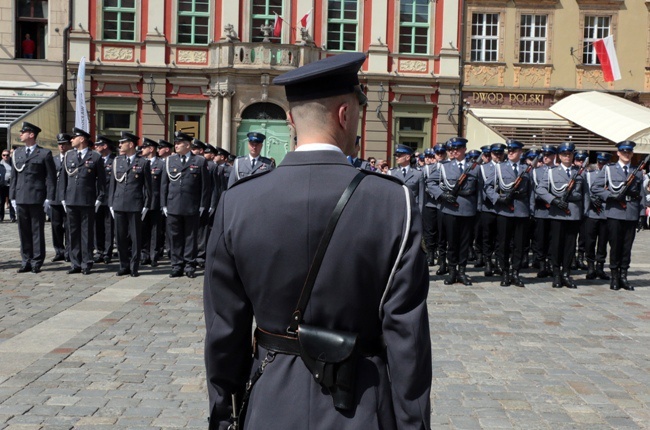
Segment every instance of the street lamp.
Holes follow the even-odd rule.
[[[150,75],[149,80],[145,83],[147,83],[148,93],[149,91],[150,98],[149,102],[151,102],[153,109],[157,108],[157,104],[154,99],[153,96],[154,91],[156,85],[154,80],[153,75]]]
[[[73,94],[77,95],[76,94],[77,86],[77,73],[76,71],[72,71],[71,73],[70,80],[70,85],[72,86],[73,90]]]

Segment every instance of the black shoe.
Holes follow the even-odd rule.
[[[494,275],[501,276],[504,272],[504,271],[500,264],[498,260],[496,260],[493,265],[493,271]],[[507,273],[507,269],[506,271],[506,275]]]
[[[441,276],[442,276],[449,273],[449,269],[445,261],[443,260],[440,265],[439,269],[436,271],[436,275]]]
[[[520,277],[519,272],[518,270],[512,270],[510,274],[510,280],[512,284],[518,287],[522,288],[526,287],[523,281]]]
[[[488,258],[486,261],[484,273],[484,276],[489,277],[493,276],[494,273],[492,263],[490,259]]]
[[[183,275],[183,274],[182,270],[180,270],[176,269],[171,272],[169,276],[171,278],[182,277]]]
[[[116,274],[118,276],[123,276],[131,274],[131,270],[128,268],[120,268]]]
[[[86,269],[82,269],[81,272],[84,275],[89,275],[91,272],[91,268],[84,268]]]
[[[627,275],[628,269],[620,269],[619,274],[619,283],[621,287],[622,288],[628,291],[634,291],[634,287],[629,283],[627,279]]]
[[[602,280],[610,280],[610,276],[604,271],[604,263],[597,263],[596,265],[596,269],[595,273],[598,278]]]
[[[426,256],[427,254],[427,264],[429,267],[434,266],[435,262],[434,253],[430,251],[427,251]]]
[[[443,283],[445,284],[443,285],[450,285],[454,284],[457,280],[457,270],[455,266],[450,266],[449,268],[448,275],[445,279]]]
[[[478,258],[475,264],[474,263],[474,268],[481,268],[486,266],[485,260],[484,259],[483,254],[478,254]]]
[[[621,286],[619,280],[619,270],[617,269],[613,269],[611,270],[610,289],[613,290],[620,290]]]
[[[566,271],[562,273],[561,278],[561,282],[564,287],[571,289],[575,289],[578,287],[570,276],[568,271]]]
[[[573,270],[578,270],[578,265],[577,258],[574,256],[571,263],[570,269]]]
[[[36,274],[41,272],[41,267],[39,266],[33,266],[31,270],[31,271],[33,271],[31,272]]]
[[[51,259],[51,262],[56,262],[65,260],[65,256],[61,254],[57,255]]]
[[[65,257],[64,260],[66,262],[70,262],[71,261],[69,257]]]
[[[466,269],[467,268],[460,266],[458,272],[456,276],[456,280],[466,286],[468,286],[472,285],[472,282],[470,277],[465,273]]]
[[[81,273],[81,268],[79,267],[72,267],[74,268],[70,268],[67,272],[67,274],[76,274]]]
[[[16,221],[16,220],[14,217],[12,220],[11,218],[11,223],[15,223]]]
[[[524,256],[521,263],[521,267],[522,269],[526,269],[530,267],[529,258],[527,254],[526,256]]]
[[[552,287],[555,288],[560,288],[562,287],[562,283],[561,276],[559,270],[557,271],[555,271],[553,275]]]
[[[17,273],[23,273],[30,272],[32,269],[31,265],[24,265],[26,266],[21,266],[17,271]]]
[[[103,259],[104,258],[100,255],[96,255],[95,257],[94,255],[93,261],[94,263],[98,263],[102,261]]]
[[[156,261],[155,259],[151,261],[151,267],[157,267],[159,265],[157,259]]]
[[[143,265],[150,265],[152,260],[149,258],[144,259],[141,263]]]
[[[132,272],[131,270],[130,276],[133,277],[138,277],[140,276],[138,271],[137,270],[133,270]]]
[[[586,279],[588,280],[592,280],[596,279],[596,273],[594,263],[593,261],[588,261],[587,264],[587,270]]]
[[[476,261],[477,257],[476,253],[472,247],[470,247],[468,258],[468,261]]]
[[[196,278],[196,275],[194,270],[187,270],[185,273],[185,275],[189,278]]]
[[[545,278],[553,275],[553,272],[548,261],[549,260],[547,260],[540,263],[540,269],[536,276],[538,277],[536,278]]]
[[[507,271],[502,271],[501,277],[502,277],[500,284],[500,286],[505,287],[507,287],[511,285],[511,282],[510,277]]]
[[[584,252],[579,252],[578,254],[577,261],[577,265],[580,270],[587,270],[588,267],[586,263],[585,262],[585,256]]]
[[[107,256],[103,258],[103,262],[106,264],[110,264],[111,262],[111,257]]]

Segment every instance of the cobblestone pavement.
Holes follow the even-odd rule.
[[[0,429],[139,429],[206,428],[207,399],[203,363],[202,279],[169,279],[166,265],[153,269],[143,267],[140,278],[116,277],[117,264],[96,265],[91,276],[66,275],[67,263],[50,263],[51,249],[41,274],[17,274],[19,246],[15,224],[3,222],[0,231]],[[549,282],[540,282],[527,270],[527,288],[500,288],[496,278],[485,279],[473,269],[474,286],[446,286],[432,275],[429,303],[434,366],[432,427],[438,429],[597,429],[650,428],[650,265],[650,231],[638,234],[630,278],[636,287],[636,292],[611,292],[606,281],[585,281],[583,272],[578,272],[578,290],[552,289]]]

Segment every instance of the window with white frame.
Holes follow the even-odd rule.
[[[340,0],[338,1],[328,1],[327,32],[327,46],[328,50],[339,51],[357,51],[357,38],[359,10],[359,5],[357,0]]]
[[[135,41],[135,25],[136,7],[135,0],[104,0],[103,5],[103,40],[128,41]]]
[[[263,33],[260,27],[269,25],[273,27],[277,15],[283,18],[282,15],[283,11],[282,0],[252,0],[251,33],[251,42],[262,42],[264,39]],[[271,42],[280,42],[281,37],[272,37],[269,38]],[[289,26],[283,24],[282,32],[289,30]],[[271,36],[273,32],[271,28]]]
[[[178,29],[177,40],[179,44],[206,45],[209,39],[210,5],[210,0],[178,0]]]
[[[611,16],[585,16],[583,38],[583,51],[582,60],[583,64],[596,65],[600,64],[593,46],[595,40],[604,38],[610,35],[611,20]]]
[[[495,62],[498,60],[499,32],[499,13],[472,13],[471,40],[471,61],[482,62]]]
[[[400,5],[399,52],[407,54],[428,54],[429,50],[429,32],[430,28],[429,9],[429,0],[401,0]]]
[[[540,64],[546,63],[547,38],[547,31],[548,15],[542,15],[522,14],[520,22],[519,63]]]

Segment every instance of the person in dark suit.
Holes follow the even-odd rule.
[[[53,158],[57,175],[55,199],[50,203],[51,213],[51,218],[52,240],[55,251],[55,255],[51,262],[66,261],[70,261],[69,254],[70,241],[69,230],[66,224],[66,211],[62,203],[65,198],[65,171],[63,161],[65,154],[72,148],[71,143],[71,135],[66,133],[60,133],[56,136],[59,149],[59,154]]]
[[[617,290],[624,289],[630,291],[634,291],[634,286],[630,284],[627,278],[628,271],[631,261],[631,253],[639,217],[645,214],[646,201],[646,192],[643,186],[643,172],[639,171],[631,178],[635,168],[631,163],[636,142],[631,141],[623,141],[616,144],[618,161],[607,165],[601,170],[592,186],[592,193],[600,198],[604,203],[604,211],[606,215],[610,247],[610,289]],[[627,189],[623,190],[624,185],[629,178],[633,181]]]
[[[93,264],[93,252],[95,213],[105,198],[105,171],[101,155],[91,149],[92,143],[90,134],[83,130],[75,127],[72,136],[72,145],[76,151],[68,151],[64,158],[63,185],[65,189],[64,198],[61,202],[66,211],[70,240],[70,253],[71,267],[67,274],[82,273],[86,275],[90,274]]]
[[[413,149],[406,145],[398,144],[394,154],[397,165],[395,168],[389,170],[389,175],[393,176],[399,179],[410,189],[414,196],[418,208],[422,211],[424,203],[424,196],[425,188],[424,177],[422,172],[411,167],[411,158],[413,154]]]
[[[108,265],[111,261],[113,252],[115,232],[114,220],[109,208],[107,197],[96,210],[95,217],[95,253],[94,262],[97,263],[101,261]],[[108,198],[113,175],[113,163],[115,159],[115,143],[108,137],[101,135],[97,135],[94,146],[95,150],[101,155],[105,173],[105,190]]]
[[[213,172],[213,181],[214,185],[212,194],[210,207],[214,210],[216,209],[218,202],[222,194],[227,190],[232,167],[231,165],[227,163],[230,153],[221,147],[217,147],[216,150],[214,159],[216,166],[215,170]]]
[[[257,132],[250,132],[247,134],[248,140],[249,154],[245,156],[236,157],[228,182],[228,189],[237,181],[245,177],[275,168],[271,159],[260,155],[263,143],[266,138],[264,134]]]
[[[316,415],[319,428],[429,429],[430,417],[431,355],[427,309],[428,273],[425,255],[421,247],[422,222],[411,192],[395,178],[353,168],[345,158],[353,149],[362,104],[367,100],[359,87],[357,73],[366,56],[360,53],[345,53],[302,67],[276,78],[275,83],[285,85],[292,121],[298,133],[298,147],[273,171],[242,180],[223,194],[216,212],[214,230],[209,242],[204,285],[204,304],[207,333],[205,347],[211,430],[228,427],[232,394],[238,394],[265,357],[274,357],[253,387],[244,428],[280,428],[303,429],[312,426]],[[263,339],[288,338],[293,346],[299,341],[286,331],[328,220],[343,191],[358,174],[365,175],[342,213],[320,269],[305,313],[299,323],[358,334],[358,344],[379,346],[378,351],[353,356],[358,370],[348,381],[356,387],[352,409],[336,409],[328,392],[320,386],[294,350],[284,350]],[[257,325],[255,348],[250,342],[253,318]],[[372,211],[378,199],[391,211]],[[350,237],[363,247],[350,247]]]
[[[210,219],[213,211],[209,210],[213,207],[210,204],[202,213],[199,219],[199,225],[197,233],[197,245],[196,266],[199,268],[204,268],[206,251],[205,247],[206,245],[209,228]],[[213,188],[213,181],[212,176],[215,165],[215,163],[211,161],[212,158],[211,149],[209,149],[208,144],[194,138],[191,143],[191,151],[194,155],[204,157],[209,179],[209,195],[212,196]],[[206,152],[210,154],[206,158]]]
[[[178,130],[175,134],[175,145],[176,153],[165,160],[164,172],[161,184],[161,203],[164,213],[167,218],[167,232],[171,249],[171,257],[172,271],[169,277],[180,277],[184,274],[191,278],[195,277],[199,220],[203,213],[209,209],[210,199],[210,179],[207,168],[207,163],[204,157],[193,154],[190,150],[192,137]]]
[[[41,129],[37,126],[28,122],[23,122],[20,132],[20,139],[26,146],[17,148],[14,152],[12,162],[12,174],[10,190],[10,200],[16,211],[18,222],[19,236],[21,244],[21,255],[22,263],[17,273],[29,272],[39,273],[44,260],[46,251],[44,225],[45,221],[45,214],[49,211],[50,201],[55,200],[56,184],[56,170],[51,151],[41,147],[35,142]]]
[[[584,204],[586,215],[584,222],[585,228],[585,253],[588,267],[586,277],[587,280],[592,280],[598,278],[602,280],[610,280],[610,276],[604,271],[604,265],[606,261],[607,253],[608,234],[606,213],[604,209],[602,199],[597,195],[592,192],[592,186],[601,170],[607,165],[611,158],[611,154],[606,152],[598,152],[596,166],[584,174],[585,198]]]
[[[161,227],[164,221],[161,210],[160,198],[160,194],[162,179],[164,172],[164,160],[157,156],[158,142],[145,137],[142,144],[142,157],[148,160],[150,166],[151,176],[151,197],[150,209],[144,218],[143,222],[141,264],[156,267],[158,266],[158,261],[161,255],[161,249],[164,245],[164,240]]]
[[[119,146],[120,155],[114,160],[109,203],[110,210],[115,220],[116,242],[120,264],[117,276],[129,275],[133,277],[139,276],[139,270],[142,241],[142,221],[151,207],[151,174],[150,165],[148,160],[136,154],[136,147],[139,137],[129,132],[122,131]]]

